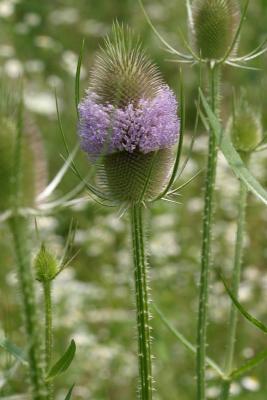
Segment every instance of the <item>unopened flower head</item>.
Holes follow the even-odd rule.
[[[247,102],[242,98],[234,114],[230,119],[228,123],[227,130],[231,136],[233,144],[236,150],[241,153],[249,153],[256,149],[256,148],[261,142],[263,138],[263,130],[261,120],[261,116],[251,108]]]
[[[98,54],[95,65],[91,72],[91,83],[85,97],[79,105],[79,132],[81,140],[81,146],[93,162],[102,158],[102,164],[99,170],[100,181],[115,200],[136,201],[147,179],[148,172],[150,177],[146,192],[146,197],[153,197],[162,190],[162,186],[166,180],[172,163],[172,147],[177,141],[179,130],[179,122],[177,116],[177,102],[174,94],[163,81],[157,69],[148,59],[129,29],[125,29],[116,24],[110,37],[106,39],[104,48]],[[153,167],[150,166],[153,158]]]
[[[43,244],[41,248],[36,256],[34,261],[34,265],[36,273],[36,279],[41,282],[48,282],[54,279],[58,271],[58,263],[56,257],[50,251],[49,252]]]
[[[220,60],[224,58],[232,43],[238,27],[239,15],[239,8],[237,0],[194,0],[192,8],[192,17],[193,45],[195,50],[201,58],[209,60]],[[236,45],[233,50],[236,50]]]

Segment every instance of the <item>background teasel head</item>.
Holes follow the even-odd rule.
[[[263,139],[263,130],[262,126],[261,117],[258,113],[253,110],[243,96],[242,96],[238,104],[235,108],[233,115],[229,120],[227,127],[228,134],[230,134],[234,146],[237,151],[241,153],[249,153],[256,149],[261,143]]]
[[[142,49],[139,41],[128,28],[114,24],[112,33],[105,41],[104,45],[97,56],[95,64],[91,72],[90,86],[85,97],[79,105],[79,131],[82,148],[97,165],[98,169],[98,179],[103,189],[113,201],[130,203],[142,200],[151,200],[160,194],[168,178],[173,162],[172,146],[177,142],[179,130],[179,122],[177,116],[177,103],[174,93],[163,82],[158,70],[149,60]]]
[[[239,8],[237,0],[194,0],[192,6],[192,31],[193,45],[196,51],[201,58],[209,60],[221,60],[225,55],[231,46],[238,27],[239,19]]]
[[[10,84],[2,81],[0,83],[0,184],[1,188],[0,199],[0,213],[8,210],[12,205],[12,198],[19,194],[13,193],[14,189],[14,185],[12,181],[14,169],[16,166],[16,147],[18,131],[18,124],[21,123],[23,127],[22,137],[20,149],[21,167],[19,171],[20,179],[20,187],[19,206],[33,206],[37,192],[44,186],[46,179],[46,174],[45,161],[42,143],[39,133],[35,128],[29,117],[21,116],[22,121],[19,122],[19,104],[21,100],[19,97],[18,90]]]

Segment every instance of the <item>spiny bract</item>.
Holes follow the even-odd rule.
[[[94,67],[91,73],[91,83],[85,97],[79,105],[79,133],[82,147],[93,162],[97,163],[98,169],[98,181],[110,199],[119,202],[137,202],[141,200],[150,200],[158,196],[162,191],[170,172],[173,162],[173,155],[172,146],[176,143],[179,132],[179,121],[177,115],[177,102],[174,94],[168,86],[164,84],[157,69],[147,58],[131,31],[115,24],[111,36],[107,38]]]
[[[201,58],[209,60],[220,60],[225,56],[231,45],[238,27],[239,11],[238,0],[194,0],[192,7],[192,18],[193,26],[191,27],[193,31],[193,46]]]

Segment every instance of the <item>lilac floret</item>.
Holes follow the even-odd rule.
[[[108,104],[101,104],[96,94],[89,91],[85,99],[80,103],[79,108],[80,121],[79,124],[79,133],[81,140],[81,145],[91,158],[96,158],[102,154],[108,154],[120,151],[125,151],[131,153],[137,150],[145,154],[157,150],[170,147],[176,143],[179,132],[179,121],[177,117],[177,102],[174,93],[166,86],[162,86],[155,98],[151,100],[141,99],[136,106],[130,103],[126,108],[116,108],[112,105]]]

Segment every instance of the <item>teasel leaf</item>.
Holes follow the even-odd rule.
[[[69,170],[74,159],[78,151],[79,147],[78,143],[71,152],[66,160],[63,165],[55,176],[45,189],[38,195],[37,199],[38,201],[42,201],[51,196],[55,190],[61,182],[65,175]]]
[[[229,296],[236,307],[243,316],[248,321],[253,325],[259,329],[264,333],[267,334],[267,326],[263,323],[254,317],[248,312],[246,310],[237,299],[229,288],[225,280],[221,274],[221,278],[225,288]]]
[[[65,400],[70,400],[71,398],[71,396],[75,385],[74,383],[68,392],[66,398],[65,396]]]
[[[71,364],[74,358],[76,351],[76,345],[74,340],[72,340],[68,348],[61,358],[52,366],[46,377],[46,381],[48,381],[53,380],[53,379],[67,370]]]
[[[85,44],[85,40],[83,38],[79,54],[78,63],[77,63],[75,79],[75,101],[77,117],[79,120],[79,114],[78,107],[80,100],[80,76],[82,63],[84,48]]]
[[[152,305],[154,309],[167,329],[184,345],[184,347],[188,349],[191,353],[196,354],[196,346],[186,339],[183,334],[179,332],[176,328],[174,328],[172,324],[166,319],[164,315],[157,306],[153,303],[152,304]],[[206,356],[206,361],[207,365],[213,369],[215,371],[216,371],[219,376],[224,377],[224,373],[221,368],[217,364],[217,363],[210,358]]]
[[[168,183],[166,187],[162,193],[158,196],[156,198],[154,201],[164,197],[169,191],[174,183],[177,177],[178,169],[179,169],[182,152],[183,143],[185,127],[185,101],[184,88],[181,69],[179,74],[180,78],[180,122],[180,127],[179,138],[176,155],[175,160],[170,178]]]
[[[6,338],[1,338],[0,341],[0,347],[4,349],[6,351],[22,364],[27,366],[28,364],[28,363],[27,359],[23,350],[18,347],[8,339]]]
[[[222,127],[218,119],[213,112],[210,107],[206,98],[200,89],[201,100],[207,116],[208,118],[204,123],[209,124],[211,128],[213,133],[216,137],[218,145],[232,170],[239,179],[241,179],[248,189],[250,191],[259,199],[265,204],[267,205],[267,192],[260,183],[251,173],[246,166],[238,153],[235,149],[229,137],[223,133]]]
[[[267,349],[264,350],[248,360],[240,367],[236,369],[230,374],[229,378],[230,380],[234,380],[238,379],[252,370],[258,366],[267,359]]]

